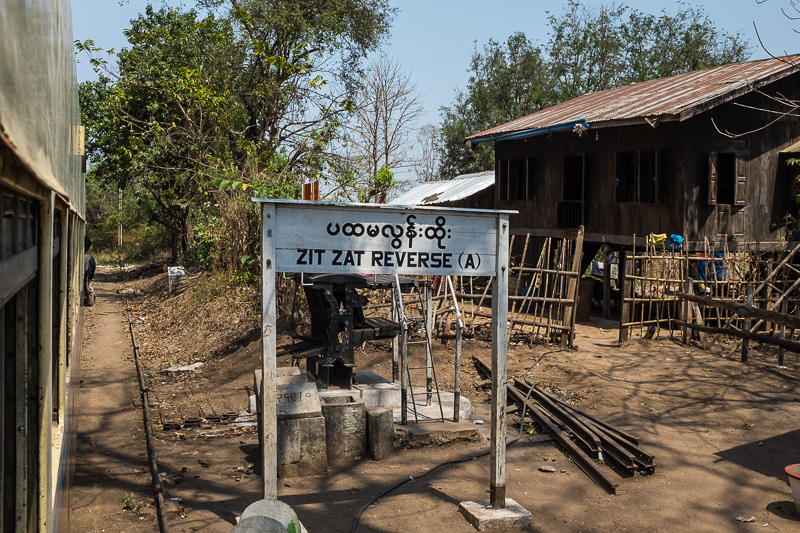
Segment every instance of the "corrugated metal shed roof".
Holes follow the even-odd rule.
[[[800,54],[732,64],[633,84],[613,89],[587,94],[470,136],[468,139],[475,141],[488,140],[508,133],[542,129],[530,134],[547,133],[547,128],[585,121],[592,127],[609,126],[614,122],[635,119],[685,120],[693,116],[795,72],[800,68]]]
[[[452,180],[425,182],[387,203],[399,205],[434,205],[466,198],[487,188],[494,184],[495,171],[487,171],[478,173],[462,175]]]

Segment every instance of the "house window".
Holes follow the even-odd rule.
[[[746,160],[733,152],[711,152],[709,156],[708,201],[709,205],[729,205],[742,206],[746,205],[747,183]]]
[[[616,153],[616,174],[615,197],[617,202],[625,202],[655,204],[661,202],[661,185],[663,173],[662,154],[658,151],[642,151],[638,152]]]
[[[584,198],[584,157],[582,156],[566,156],[564,159],[564,167],[563,176],[564,192],[563,197],[565,202],[582,202]]]
[[[586,181],[589,169],[587,158],[583,155],[569,155],[564,157],[563,172],[563,200],[557,204],[557,218],[556,223],[558,228],[575,228],[585,224],[584,215],[584,204]]]
[[[534,159],[509,159],[507,160],[500,160],[498,164],[498,188],[499,200],[508,201],[517,201],[532,200],[535,188],[534,185]]]

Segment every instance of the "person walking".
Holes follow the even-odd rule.
[[[88,253],[92,243],[88,235],[85,235],[85,266],[83,292],[84,296],[83,300],[85,306],[92,306],[95,302],[95,295],[92,283],[96,268],[96,261],[94,257]]]

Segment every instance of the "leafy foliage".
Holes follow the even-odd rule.
[[[463,142],[467,136],[587,93],[604,90],[628,84],[744,60],[749,56],[749,43],[738,33],[732,35],[717,28],[702,9],[679,2],[677,12],[673,15],[664,10],[657,16],[620,4],[590,8],[578,0],[570,0],[560,15],[548,15],[549,37],[546,45],[535,45],[523,33],[515,33],[503,44],[490,40],[480,52],[476,47],[469,69],[471,73],[466,89],[457,93],[452,105],[442,108],[441,175],[450,178],[462,173],[492,170],[494,163],[493,147],[490,142],[470,149]]]
[[[458,93],[452,106],[442,108],[442,146],[440,174],[450,178],[463,173],[478,172],[493,168],[494,156],[493,146],[489,144],[480,145],[471,150],[464,143],[464,139],[471,134],[517,118],[553,103],[549,74],[540,48],[534,46],[522,32],[516,32],[503,44],[490,40],[484,47],[482,53],[476,50],[472,56],[470,68],[472,74],[468,80],[467,89]]]
[[[165,8],[156,11],[149,5],[124,33],[131,46],[106,59],[91,40],[76,44],[77,51],[87,54],[100,77],[79,87],[83,119],[86,126],[91,182],[112,189],[136,188],[139,210],[171,232],[174,259],[180,250],[186,256],[192,243],[194,222],[215,233],[211,238],[215,245],[207,253],[218,254],[224,245],[227,261],[210,263],[237,269],[239,256],[256,253],[257,240],[256,209],[247,199],[251,196],[295,198],[305,177],[316,176],[334,165],[327,161],[327,148],[341,122],[341,116],[352,110],[352,94],[359,76],[361,59],[385,37],[393,12],[384,0],[288,0],[276,3],[259,0],[207,0],[201,6],[218,9],[222,16]],[[233,244],[219,242],[229,226],[246,232],[235,237]],[[220,223],[211,223],[213,216],[224,217]]]

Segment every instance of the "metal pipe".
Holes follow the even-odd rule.
[[[143,420],[146,439],[146,444],[153,487],[156,497],[157,517],[160,533],[169,533],[169,527],[167,522],[163,488],[160,478],[155,448],[153,440],[152,426],[152,422],[149,410],[149,398],[145,380],[139,356],[139,350],[136,341],[132,323],[130,319],[128,306],[126,301],[126,314],[128,321],[138,379],[143,411]]]
[[[401,425],[407,425],[408,421],[407,406],[408,397],[407,388],[408,384],[407,359],[408,353],[407,332],[408,326],[407,319],[404,308],[400,286],[399,276],[395,274],[395,280],[393,283],[393,288],[397,295],[398,315],[401,327],[400,373],[401,391]]]
[[[462,348],[462,332],[464,325],[459,307],[457,298],[454,297],[454,309],[456,316],[456,341],[455,352],[454,375],[454,409],[453,420],[457,423],[460,419],[460,375]],[[446,277],[451,294],[455,295],[456,293],[453,287],[451,276]]]
[[[478,137],[467,141],[473,145],[489,142],[521,139],[548,134],[553,132],[570,131],[574,130],[576,126],[588,128],[590,127],[589,123],[584,119],[573,121],[547,127],[533,128],[515,132],[494,136]]]

